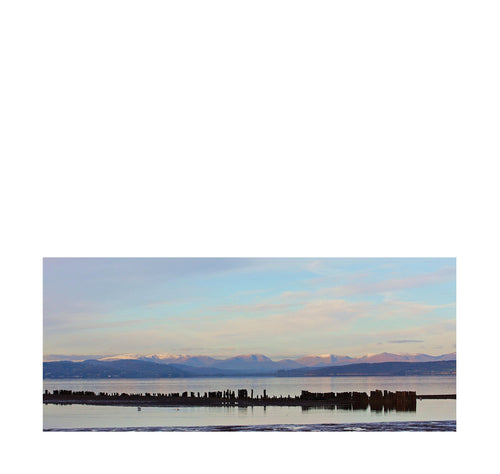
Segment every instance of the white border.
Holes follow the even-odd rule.
[[[352,471],[420,473],[488,469],[493,464],[495,415],[482,405],[478,393],[497,390],[496,372],[491,371],[488,362],[495,359],[495,324],[498,257],[497,176],[490,161],[498,155],[499,75],[496,46],[499,42],[497,2],[418,1],[410,2],[189,1],[185,2],[90,0],[83,2],[3,2],[0,15],[3,72],[1,89],[4,168],[2,175],[4,290],[4,379],[10,392],[3,402],[7,438],[4,463],[40,472],[145,472],[155,470],[183,472],[295,472]],[[42,256],[262,256],[458,257],[458,433],[381,434],[299,433],[178,434],[42,433],[40,398],[42,339]]]

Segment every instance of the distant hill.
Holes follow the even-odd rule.
[[[214,367],[224,369],[272,372],[282,369],[291,369],[303,367],[325,367],[351,364],[387,362],[427,362],[445,360],[456,360],[456,353],[445,354],[437,356],[433,356],[425,354],[399,354],[383,352],[385,353],[367,355],[357,358],[341,355],[328,354],[324,355],[312,355],[294,359],[287,359],[275,361],[262,354],[255,354],[239,355],[225,359],[216,359],[210,356],[198,355],[194,356],[188,355],[158,354],[143,355],[133,354],[126,354],[100,358],[95,358],[101,361],[132,360],[138,360],[168,364],[180,364],[195,367]]]
[[[275,361],[262,354],[254,354],[240,355],[224,359],[216,359],[210,356],[198,355],[150,354],[151,355],[126,354],[83,360],[83,356],[75,356],[72,361],[66,360],[52,361],[55,356],[49,355],[45,357],[49,360],[44,363],[44,378],[65,377],[99,378],[110,377],[178,377],[232,375],[272,375],[282,370],[287,371],[298,369],[302,369],[352,365],[363,363],[406,362],[426,362],[456,360],[456,353],[434,356],[423,354],[402,354],[382,353],[373,355],[367,355],[356,358],[339,355],[313,355],[299,358],[294,360],[286,359]]]
[[[221,360],[206,356],[170,355],[172,354],[155,354],[144,356],[136,354],[124,354],[115,356],[100,358],[99,361],[136,360],[155,362],[161,364],[173,364],[194,367],[216,368],[226,370],[235,370],[241,372],[256,373],[272,373],[282,369],[302,368],[304,365],[290,359],[275,361],[262,354],[256,354],[240,355]]]
[[[255,359],[253,372],[246,364],[242,370],[214,367],[194,367],[181,364],[166,364],[140,360],[128,359],[108,361],[90,360],[79,362],[64,361],[44,362],[43,367],[43,379],[72,378],[175,378],[221,376],[256,375],[271,375],[285,377],[310,376],[361,375],[425,375],[452,374],[456,373],[456,361],[414,362],[395,362],[352,364],[341,366],[322,367],[318,368],[306,367],[290,370],[277,370],[269,372],[271,365],[265,365],[266,369],[259,368]]]
[[[148,361],[136,360],[123,360],[109,361],[88,360],[80,362],[59,361],[57,362],[44,362],[43,367],[43,376],[45,379],[64,378],[175,378],[199,376],[212,376],[235,375],[235,373],[214,368],[195,368],[178,364],[171,364],[167,365]]]
[[[354,363],[369,363],[392,362],[430,362],[435,361],[456,360],[456,353],[445,354],[438,356],[432,356],[425,354],[396,354],[384,352],[379,354],[360,357],[361,358],[354,359]]]
[[[456,360],[456,353],[445,354],[438,356],[433,356],[425,354],[397,354],[384,352],[379,354],[367,355],[356,358],[345,356],[332,355],[308,356],[296,359],[296,362],[304,366],[313,367],[320,367],[346,365],[350,364],[369,363],[394,362],[426,362],[448,360]]]
[[[456,360],[451,361],[413,362],[392,362],[372,363],[352,364],[341,366],[336,366],[317,368],[303,368],[292,370],[281,370],[275,375],[284,377],[317,376],[398,376],[421,375],[451,375],[456,374]]]

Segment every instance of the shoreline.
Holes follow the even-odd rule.
[[[236,432],[240,431],[245,432],[258,432],[263,431],[286,432],[291,432],[306,431],[310,432],[351,431],[371,431],[375,432],[380,431],[404,431],[408,432],[415,431],[449,431],[456,432],[456,420],[437,420],[435,421],[380,422],[350,423],[290,424],[250,425],[218,425],[196,426],[170,426],[128,427],[96,428],[44,428],[43,432]]]
[[[434,372],[425,374],[409,373],[400,374],[368,373],[346,373],[335,375],[301,374],[287,375],[283,374],[254,372],[240,373],[233,374],[200,375],[178,376],[108,376],[83,376],[79,375],[73,376],[69,375],[55,376],[43,376],[43,381],[51,382],[56,381],[95,381],[138,380],[181,380],[204,379],[213,379],[250,378],[315,378],[368,377],[441,377],[447,376],[450,377],[456,377],[456,372],[451,373],[447,372],[439,373]]]

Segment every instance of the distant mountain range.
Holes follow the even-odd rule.
[[[280,371],[275,375],[288,377],[317,376],[398,376],[421,375],[456,375],[456,360],[441,360],[443,361],[423,362],[389,362],[371,363],[351,364],[347,365],[317,368],[305,368],[290,370]]]
[[[44,378],[64,378],[68,377],[87,378],[138,378],[219,376],[260,375],[300,376],[307,375],[335,375],[332,371],[321,372],[323,368],[330,369],[337,367],[352,367],[340,369],[339,374],[354,375],[355,370],[368,371],[367,367],[387,363],[436,363],[456,360],[456,353],[446,354],[439,356],[430,356],[425,354],[407,355],[384,353],[356,358],[332,355],[308,356],[294,360],[286,359],[275,361],[261,354],[241,355],[222,360],[206,356],[197,356],[158,354],[145,356],[130,354],[79,361],[63,361],[43,362]]]
[[[208,356],[199,355],[195,356],[185,355],[157,354],[148,355],[126,354],[100,358],[96,360],[105,361],[128,360],[139,360],[167,364],[180,364],[195,367],[213,367],[225,369],[244,370],[253,370],[257,368],[270,371],[270,372],[281,369],[288,369],[304,367],[321,367],[365,363],[394,362],[427,362],[447,360],[456,360],[456,352],[437,356],[433,356],[425,354],[397,354],[384,352],[379,354],[362,356],[357,358],[330,354],[326,355],[314,355],[302,357],[294,360],[286,359],[275,361],[264,355],[258,354],[240,355],[225,359],[218,359]]]
[[[158,354],[144,356],[132,354],[126,354],[110,357],[100,358],[99,361],[138,360],[152,362],[163,364],[179,364],[194,367],[210,367],[214,368],[234,370],[274,372],[281,369],[299,368],[305,365],[289,359],[274,361],[264,355],[260,354],[240,355],[223,360],[214,358],[207,356],[197,356]]]

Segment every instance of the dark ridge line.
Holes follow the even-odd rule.
[[[450,361],[415,362],[390,362],[364,363],[322,367],[305,367],[293,369],[265,370],[256,368],[250,369],[221,369],[209,367],[195,367],[179,364],[162,364],[150,361],[120,360],[110,362],[89,360],[80,362],[63,361],[43,362],[43,379],[114,379],[126,378],[137,379],[151,378],[155,379],[219,377],[247,377],[251,376],[268,377],[367,376],[408,376],[431,375],[456,375],[456,360]]]

